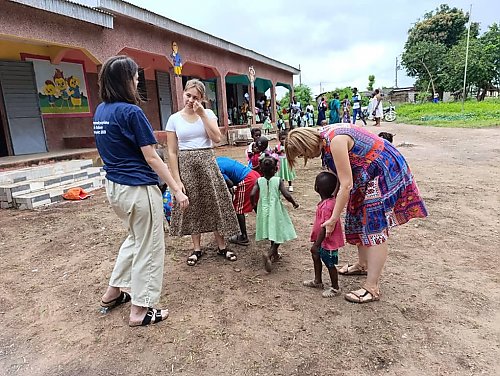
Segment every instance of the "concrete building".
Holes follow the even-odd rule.
[[[162,131],[170,114],[181,108],[183,83],[194,76],[204,81],[208,90],[208,105],[217,113],[220,126],[229,130],[247,127],[239,113],[246,97],[249,98],[250,112],[254,113],[255,100],[270,89],[271,115],[274,122],[276,86],[283,86],[293,91],[293,75],[298,74],[298,69],[258,53],[122,1],[116,0],[89,0],[78,3],[61,0],[0,0],[0,152],[0,156],[28,154],[93,146],[92,117],[98,102],[97,78],[101,64],[112,55],[124,54],[133,58],[140,67],[139,89],[144,101],[142,107],[155,130]]]

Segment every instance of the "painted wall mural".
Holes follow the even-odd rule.
[[[182,75],[182,60],[181,56],[178,51],[178,46],[177,44],[174,40],[171,45],[172,52],[171,52],[170,56],[172,60],[172,63],[174,67],[174,73],[177,77]]]
[[[25,57],[25,61],[32,61],[34,68],[38,94],[40,103],[40,107],[42,114],[61,115],[75,114],[76,115],[87,114],[91,115],[85,78],[83,63],[64,61],[56,65],[52,64],[49,60],[41,58]]]

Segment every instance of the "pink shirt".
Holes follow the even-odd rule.
[[[315,242],[322,229],[321,225],[331,217],[335,204],[335,198],[330,198],[320,202],[317,206],[316,214],[311,235],[311,242]],[[331,234],[326,236],[321,245],[321,247],[327,250],[335,250],[345,245],[340,219],[335,225],[334,229]]]

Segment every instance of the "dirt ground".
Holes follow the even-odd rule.
[[[500,129],[446,129],[382,123],[382,130],[396,133],[395,142],[408,160],[427,204],[430,215],[426,220],[415,220],[392,231],[389,257],[383,276],[381,301],[365,305],[352,304],[340,297],[324,299],[320,291],[302,287],[302,281],[313,276],[308,239],[318,197],[313,190],[313,179],[320,169],[320,160],[299,168],[293,195],[301,206],[296,211],[287,204],[299,238],[280,247],[284,256],[270,275],[263,270],[260,255],[267,242],[236,248],[240,259],[232,264],[214,255],[211,236],[203,236],[207,254],[196,267],[188,267],[185,261],[190,249],[190,238],[174,239],[166,236],[167,250],[161,306],[170,309],[170,319],[155,326],[143,328],[128,328],[128,306],[120,307],[105,316],[98,312],[100,297],[106,287],[124,231],[108,204],[102,190],[86,201],[65,203],[34,211],[1,210],[0,218],[0,375],[7,375],[331,375],[500,375],[500,255]],[[364,277],[339,277],[343,292],[359,287]],[[347,246],[339,252],[341,263],[356,260],[355,247]],[[218,148],[217,153],[242,159],[243,147]],[[254,234],[256,216],[249,214],[247,221],[250,234]]]

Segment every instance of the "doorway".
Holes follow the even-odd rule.
[[[168,119],[172,113],[172,94],[171,87],[170,76],[168,72],[156,71],[156,77],[158,93],[159,106],[160,110],[161,128],[163,130],[165,129]]]

